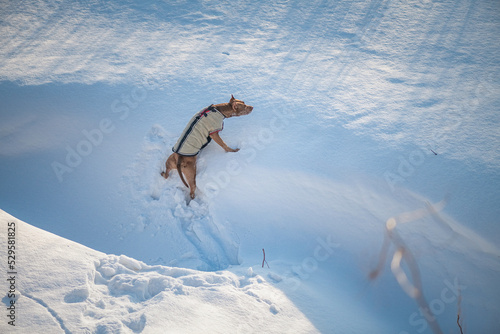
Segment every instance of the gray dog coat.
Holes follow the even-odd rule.
[[[175,145],[173,146],[172,151],[184,156],[196,156],[211,140],[210,135],[223,130],[223,123],[225,116],[211,104],[210,106],[202,110],[194,115],[189,122]]]

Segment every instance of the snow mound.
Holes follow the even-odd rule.
[[[197,333],[204,331],[215,333],[250,333],[264,330],[269,333],[282,333],[284,328],[293,328],[300,332],[318,332],[312,324],[283,293],[251,270],[247,270],[242,276],[227,271],[207,272],[163,266],[152,266],[123,255],[106,255],[36,228],[0,211],[0,219],[2,226],[15,222],[21,269],[15,307],[19,310],[16,327],[24,332],[39,332],[42,327],[46,332],[87,333],[156,333],[160,332]],[[6,248],[7,240],[2,233],[0,247]],[[5,333],[8,325],[2,320],[0,330]],[[2,302],[6,303],[11,301],[5,297]]]

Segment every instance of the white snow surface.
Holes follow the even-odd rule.
[[[16,321],[16,330],[25,333],[44,331],[50,333],[156,333],[165,332],[182,333],[186,332],[197,333],[212,329],[216,332],[225,333],[250,331],[257,332],[263,325],[271,332],[278,332],[290,326],[300,332],[316,332],[315,328],[282,291],[268,283],[264,278],[250,270],[240,276],[228,271],[216,272],[201,272],[189,269],[160,266],[151,266],[123,255],[107,255],[54,235],[24,223],[3,212],[1,216],[2,224],[15,221],[18,234],[18,244],[23,253],[23,259],[19,260],[19,291],[16,305],[21,319]],[[10,332],[4,321],[1,333]]]
[[[475,0],[234,1],[45,0],[0,2],[0,257],[1,333],[460,333],[456,314],[465,333],[500,333],[500,251],[498,247],[500,207],[500,3],[496,0]],[[160,175],[171,149],[190,117],[206,105],[228,101],[231,94],[255,107],[249,116],[227,119],[221,137],[240,152],[226,153],[214,142],[200,153],[197,164],[197,197],[192,201],[176,172],[165,181]],[[16,305],[15,327],[8,323],[11,302]],[[420,287],[423,298],[411,298],[412,287]],[[16,257],[13,269],[8,267],[9,255]],[[16,276],[14,287],[7,279]],[[396,255],[403,254],[400,267]]]

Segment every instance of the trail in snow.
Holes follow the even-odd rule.
[[[71,331],[66,327],[65,322],[58,314],[55,310],[54,310],[46,303],[41,299],[24,292],[25,293],[21,293],[23,297],[29,298],[30,299],[37,303],[47,310],[47,311],[59,325],[62,330],[67,334],[71,334]]]
[[[239,247],[237,236],[228,234],[212,216],[207,198],[199,191],[196,200],[189,200],[188,191],[181,182],[176,171],[172,171],[170,177],[166,180],[160,176],[160,172],[165,169],[164,164],[176,139],[168,134],[160,125],[154,125],[145,137],[143,149],[138,155],[135,162],[125,173],[123,184],[130,193],[132,213],[136,215],[135,224],[122,226],[121,231],[123,237],[135,232],[156,235],[164,253],[170,251],[185,239],[184,245],[175,251],[185,251],[181,258],[202,260],[196,265],[196,269],[207,270],[220,270],[240,263],[238,256]],[[202,157],[198,161],[198,177],[203,177],[205,163]],[[158,263],[168,263],[169,254],[163,254],[163,259],[156,259]],[[168,229],[167,236],[163,233]]]
[[[207,265],[197,268],[201,270],[220,270],[225,269],[231,265],[236,265],[240,264],[238,253],[239,247],[236,240],[232,240],[227,237],[223,237],[221,232],[218,228],[212,217],[207,212],[205,216],[201,217],[197,217],[181,209],[183,214],[175,214],[179,217],[183,232],[188,239],[197,249],[201,259]]]

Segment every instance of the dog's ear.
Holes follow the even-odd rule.
[[[229,102],[230,104],[234,104],[233,103],[235,100],[234,96],[232,95],[231,94],[231,98]]]

